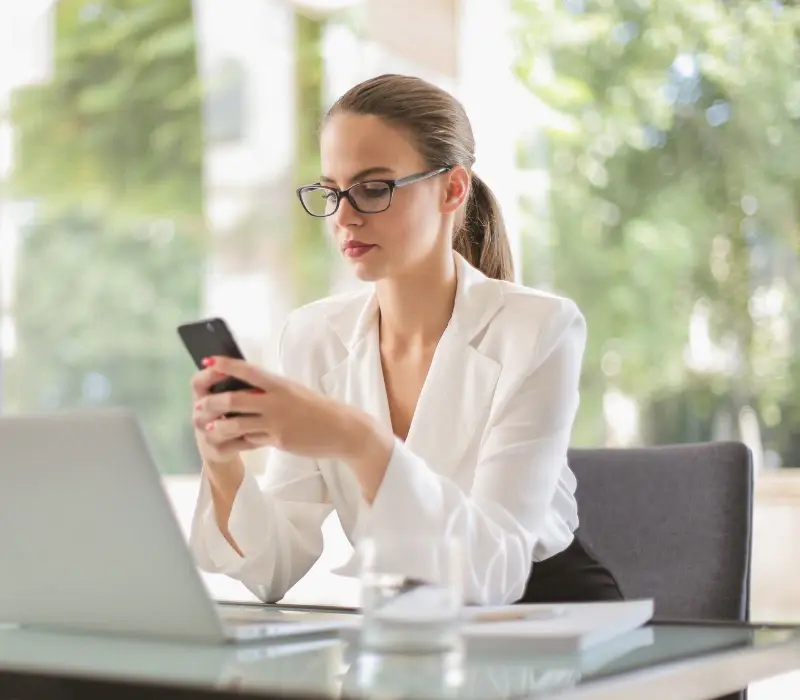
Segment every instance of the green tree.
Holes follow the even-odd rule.
[[[12,410],[36,410],[99,404],[123,404],[137,409],[165,471],[181,471],[198,465],[187,422],[190,411],[187,383],[192,367],[177,338],[174,326],[199,314],[206,237],[202,221],[202,152],[201,105],[190,0],[112,0],[100,3],[83,0],[63,0],[57,5],[53,80],[25,89],[12,96],[12,119],[18,145],[10,189],[14,197],[34,202],[37,216],[22,240],[14,315],[18,326],[19,350],[9,364],[9,405]]]
[[[528,255],[536,282],[536,257],[546,252],[553,261],[555,285],[578,300],[591,325],[584,380],[584,403],[576,433],[579,442],[602,441],[601,396],[611,385],[636,398],[642,407],[696,391],[694,407],[699,426],[709,392],[732,410],[755,401],[765,427],[775,425],[778,405],[797,392],[789,370],[794,354],[781,335],[785,322],[797,334],[800,317],[791,300],[798,288],[797,255],[800,194],[800,57],[798,48],[799,8],[774,2],[721,3],[713,0],[685,3],[678,0],[573,0],[547,5],[531,0],[516,0],[519,20],[517,75],[554,114],[540,148],[522,152],[538,166],[543,159],[551,176],[548,226],[534,216],[529,217]],[[688,366],[685,357],[690,320],[700,300],[706,300],[713,342],[741,360],[729,368]],[[778,317],[760,316],[754,302],[786,290]],[[657,420],[649,439],[676,439],[675,432],[660,431]],[[684,429],[683,439],[710,438],[709,427],[700,435]]]
[[[180,471],[198,464],[188,425],[188,379],[192,367],[176,336],[175,325],[200,315],[205,259],[212,247],[203,219],[203,112],[209,88],[224,91],[227,85],[201,85],[191,0],[61,0],[56,9],[53,80],[18,91],[13,97],[12,116],[16,140],[16,161],[10,191],[14,198],[35,202],[36,219],[23,240],[15,313],[19,334],[19,351],[9,366],[9,404],[14,411],[104,403],[134,406],[144,421],[165,471]],[[297,14],[295,19],[298,128],[295,169],[286,180],[286,197],[293,197],[292,187],[318,177],[317,126],[322,113],[323,63],[321,49],[324,21]],[[329,252],[320,223],[299,213],[287,235],[259,216],[225,243],[240,258],[254,250],[253,236],[283,238],[292,263],[293,299],[298,304],[328,292]],[[247,82],[238,69],[221,77]]]
[[[317,181],[321,169],[319,153],[319,126],[323,117],[324,62],[322,54],[322,43],[325,26],[325,20],[307,16],[297,10],[295,17],[296,54],[295,59],[295,83],[297,87],[297,125],[295,141],[296,153],[294,181],[296,187]],[[331,260],[330,247],[326,244],[324,227],[321,221],[308,216],[299,205],[293,208],[292,234],[292,252],[295,301],[300,305],[326,295],[330,289],[331,275]]]
[[[54,68],[52,81],[17,92],[12,107],[18,158],[12,181],[12,195],[42,200],[48,208],[79,206],[125,222],[151,217],[183,218],[186,224],[202,231],[202,97],[196,61],[195,34],[190,0],[110,0],[101,3],[88,0],[62,0],[57,4],[54,40]]]
[[[40,219],[26,232],[20,264],[16,314],[19,340],[18,351],[9,364],[9,410],[34,411],[121,404],[134,409],[143,421],[160,467],[166,472],[181,472],[199,465],[190,424],[191,405],[187,382],[192,367],[176,336],[176,325],[196,316],[199,305],[198,281],[205,249],[199,239],[178,235],[168,220],[111,229],[103,217],[61,213],[52,219]]]

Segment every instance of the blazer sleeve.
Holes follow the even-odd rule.
[[[397,439],[385,475],[370,509],[368,529],[376,539],[401,532],[422,543],[432,535],[458,539],[462,545],[465,570],[464,591],[466,599],[473,604],[509,604],[521,598],[531,569],[534,548],[545,531],[560,476],[566,464],[571,431],[579,402],[578,386],[586,337],[586,321],[572,302],[565,300],[543,326],[529,366],[493,413],[481,444],[473,485],[469,493],[439,474]],[[423,552],[414,553],[417,562],[425,559]]]
[[[304,576],[321,555],[323,547],[322,524],[332,509],[326,485],[316,461],[272,449],[268,453],[266,475],[261,485],[248,470],[233,503],[228,528],[244,555],[240,556],[229,544],[220,531],[216,522],[208,479],[204,469],[190,534],[190,546],[201,569],[214,573],[223,573],[241,581],[263,602],[277,602]],[[303,382],[302,365],[294,366],[298,348],[291,339],[290,318],[282,329],[279,345],[279,361],[281,373]]]

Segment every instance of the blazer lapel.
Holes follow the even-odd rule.
[[[347,350],[347,356],[343,361],[322,377],[321,381],[322,387],[326,394],[357,407],[373,416],[384,425],[391,427],[391,423],[382,371],[378,339],[377,306],[377,299],[372,295],[356,309],[346,307],[328,318],[329,324]]]
[[[346,358],[320,378],[322,389],[327,395],[359,408],[369,414],[391,431],[391,421],[380,359],[377,299],[374,294],[365,300],[360,298],[331,314],[327,320],[332,332],[342,344],[347,352]],[[353,513],[340,513],[340,518],[351,543],[358,542],[369,527],[370,509],[363,497],[356,477],[349,468],[337,468],[337,479],[352,499]],[[334,573],[346,576],[357,575],[357,570],[350,568],[355,564],[353,559]]]
[[[490,409],[501,367],[497,361],[485,355],[474,346],[473,341],[503,306],[501,287],[470,266],[456,254],[459,275],[457,295],[452,317],[438,345],[416,407],[406,443],[411,450],[425,460],[429,467],[441,474],[450,474],[456,469],[464,453],[473,441],[481,438],[483,425]]]

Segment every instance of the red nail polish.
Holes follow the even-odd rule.
[[[203,359],[202,364],[205,368],[211,367],[215,365],[215,358],[211,357],[207,357]]]

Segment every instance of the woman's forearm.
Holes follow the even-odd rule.
[[[217,524],[221,533],[232,547],[240,556],[244,556],[241,550],[229,531],[228,525],[234,501],[244,478],[244,464],[239,456],[230,461],[222,464],[204,464],[203,468],[209,480],[210,490]]]

